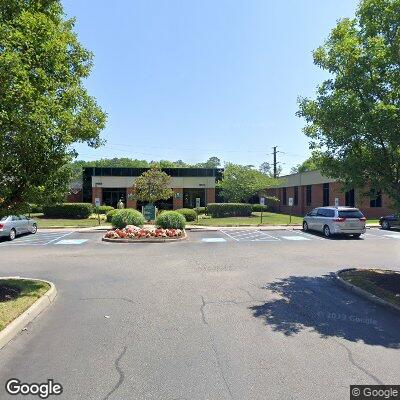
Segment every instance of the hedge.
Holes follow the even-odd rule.
[[[268,206],[260,204],[253,204],[252,207],[252,211],[255,212],[266,212],[268,210]]]
[[[93,208],[92,204],[88,203],[60,203],[62,204],[49,205],[43,206],[43,212],[45,217],[52,218],[80,219],[85,219],[89,217],[93,212]]]
[[[106,214],[110,211],[114,210],[114,207],[110,206],[102,205],[104,206],[95,207],[95,212],[101,214]]]
[[[140,227],[142,227],[145,222],[143,215],[139,211],[131,209],[122,209],[120,210],[114,210],[116,211],[112,216],[111,220],[113,227],[121,229],[129,225],[134,225]]]
[[[252,212],[252,205],[243,203],[209,203],[207,206],[207,214],[214,218],[227,217],[238,217],[236,216],[246,217],[251,216]]]
[[[196,213],[193,209],[183,208],[181,209],[175,210],[186,218],[184,219],[188,222],[195,221],[197,217]]]
[[[116,209],[115,209],[108,211],[106,214],[106,221],[110,223],[112,222],[112,218],[118,210]]]
[[[176,211],[164,211],[157,217],[155,222],[157,226],[166,229],[170,228],[177,229],[184,229],[186,224],[186,220],[184,216],[178,212]]]
[[[30,213],[43,213],[43,207],[39,205],[34,204],[30,204]]]
[[[197,208],[193,208],[193,209],[196,213],[197,211],[199,215],[206,214],[207,212],[207,211],[206,207],[201,207]]]

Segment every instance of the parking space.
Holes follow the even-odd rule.
[[[383,240],[400,240],[400,232],[392,231],[385,231],[378,229],[368,229],[366,233],[359,239],[355,239],[350,236],[334,236],[328,239],[321,234],[316,232],[304,232],[301,230],[278,230],[264,231],[246,228],[239,228],[237,229],[221,229],[217,231],[207,232],[191,232],[189,235],[193,241],[200,241],[203,243],[218,243],[239,242],[278,243],[286,242],[299,243],[331,240],[340,241],[347,241],[358,240],[362,241]]]
[[[13,241],[4,240],[4,239],[0,241],[0,247],[21,246],[40,246],[63,245],[79,245],[87,242],[89,240],[85,238],[74,238],[70,237],[76,232],[71,231],[65,232],[67,231],[56,232],[58,231],[47,231],[41,232],[39,231],[35,234],[30,234],[19,236]]]

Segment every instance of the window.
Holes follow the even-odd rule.
[[[365,216],[358,210],[347,210],[343,211],[339,211],[338,213],[338,217],[341,218],[362,218]]]
[[[324,209],[322,208],[318,210],[318,214],[317,215],[322,217],[326,217],[333,218],[335,215],[335,210],[329,209]]]
[[[282,191],[282,203],[283,205],[287,205],[287,193],[286,188],[283,188]]]
[[[307,185],[306,188],[306,204],[307,206],[311,206],[312,202],[312,185]]]
[[[329,201],[330,203],[329,196],[329,183],[324,183],[323,186],[323,206],[329,206]]]
[[[345,206],[354,207],[355,205],[355,194],[354,189],[348,190],[350,191],[345,192]]]
[[[203,207],[205,206],[206,198],[206,189],[204,188],[184,188],[183,191],[183,207],[186,208],[195,208],[196,206],[196,198],[200,198],[200,206]]]
[[[298,205],[298,188],[296,185],[294,188],[294,196],[293,205],[296,206]]]
[[[314,209],[309,213],[306,215],[310,216],[317,216],[318,212],[318,209]]]
[[[378,208],[382,207],[382,195],[380,190],[373,189],[370,193],[370,207],[374,208]]]

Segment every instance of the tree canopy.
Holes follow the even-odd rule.
[[[226,201],[233,202],[247,202],[252,196],[274,184],[275,180],[250,166],[246,166],[229,163],[225,167],[222,180],[218,185],[221,190],[221,195]]]
[[[318,154],[317,152],[313,152],[311,156],[301,163],[291,168],[291,173],[299,173],[317,170],[319,169],[318,158]]]
[[[325,43],[314,52],[314,63],[330,73],[330,78],[324,81],[318,88],[316,98],[312,100],[306,98],[300,99],[298,115],[305,118],[307,123],[304,132],[311,139],[310,147],[320,151],[319,165],[324,174],[341,180],[346,186],[363,187],[367,184],[388,194],[396,207],[400,210],[400,0],[362,0],[354,19],[344,19],[338,22]]]
[[[49,191],[53,191],[60,176],[65,176],[63,168],[75,155],[73,145],[77,142],[86,142],[89,146],[96,147],[102,144],[99,135],[105,124],[106,116],[83,86],[83,80],[89,76],[92,64],[92,54],[81,46],[74,31],[74,19],[65,20],[60,0],[8,0],[0,2],[0,84],[1,88],[0,105],[0,207],[7,212],[16,212],[24,208],[26,204]]]
[[[135,179],[132,193],[131,197],[137,200],[153,203],[158,200],[166,200],[173,196],[173,192],[170,186],[171,177],[156,167],[153,166],[152,168],[145,172]]]

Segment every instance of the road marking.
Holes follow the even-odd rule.
[[[65,234],[54,239],[49,241],[49,242],[43,244],[46,245],[47,245],[56,241],[57,241],[62,238],[72,234],[74,232],[69,232]]]
[[[311,240],[311,239],[301,236],[281,236],[282,238],[286,240],[299,241],[307,241]]]
[[[66,240],[61,240],[54,244],[59,245],[79,245],[84,243],[88,241],[88,239],[64,239]]]
[[[232,239],[236,241],[245,241],[258,242],[275,241],[279,241],[280,239],[273,236],[264,232],[256,230],[245,230],[233,230],[229,231],[223,230],[219,230],[224,234]]]
[[[240,240],[230,235],[226,232],[222,230],[221,231],[221,232],[232,239],[236,241],[238,241]]]
[[[203,238],[202,241],[203,242],[211,243],[226,242],[226,240],[222,238]]]
[[[398,234],[385,234],[384,236],[388,238],[391,238],[400,239],[400,235]]]

